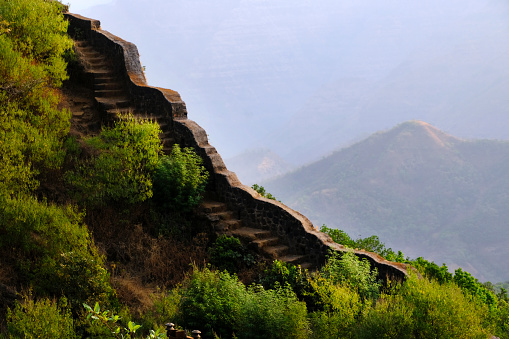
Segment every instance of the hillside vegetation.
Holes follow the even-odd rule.
[[[264,185],[284,202],[307,215],[314,222],[341,229],[351,234],[366,236],[376,234],[391,247],[399,249],[411,257],[423,256],[440,263],[445,262],[451,268],[464,267],[481,280],[504,281],[509,279],[509,263],[497,259],[509,254],[505,241],[509,234],[507,223],[509,212],[506,207],[509,203],[507,193],[509,189],[509,142],[489,140],[462,140],[451,136],[423,122],[413,121],[401,124],[390,130],[378,133],[350,147],[338,151],[326,158]]]
[[[437,266],[421,258],[418,267],[424,277],[412,274],[404,281],[378,281],[376,270],[352,253],[330,253],[324,266],[313,273],[280,261],[262,262],[236,238],[215,235],[197,209],[208,177],[199,157],[191,150],[174,145],[170,154],[161,154],[160,127],[154,122],[125,115],[95,134],[84,136],[74,130],[74,118],[68,110],[58,108],[59,99],[81,85],[66,77],[66,65],[75,63],[60,2],[41,0],[12,0],[0,3],[0,119],[1,174],[0,197],[0,338],[166,338],[164,324],[171,321],[184,328],[201,330],[204,338],[395,338],[488,338],[493,334],[509,339],[509,305],[505,289],[497,294],[465,272],[459,271],[453,277]]]

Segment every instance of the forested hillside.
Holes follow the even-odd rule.
[[[505,240],[509,235],[507,225],[508,215],[509,167],[509,142],[489,140],[462,140],[446,134],[426,123],[415,121],[401,124],[390,130],[378,133],[350,147],[343,149],[320,161],[266,184],[266,188],[286,203],[310,217],[314,222],[343,230],[352,235],[378,235],[388,246],[401,250],[410,257],[423,256],[453,268],[463,267],[483,281],[505,281],[509,279],[509,264],[498,259],[509,254]]]
[[[492,286],[482,284],[468,273],[458,269],[453,276],[445,268],[421,258],[412,262],[417,268],[403,281],[384,281],[366,260],[361,260],[351,252],[330,253],[325,263],[311,272],[285,262],[265,260],[235,237],[218,236],[200,211],[200,204],[209,176],[195,152],[175,144],[163,154],[159,125],[152,120],[138,118],[131,114],[118,114],[114,120],[97,128],[96,124],[87,125],[83,119],[85,105],[91,110],[87,85],[80,76],[81,62],[68,35],[61,2],[42,0],[11,0],[0,2],[0,225],[0,338],[167,338],[164,324],[175,321],[177,329],[200,330],[203,338],[395,338],[489,338],[492,334],[509,339],[509,308],[506,290],[495,292]],[[345,235],[326,230],[335,240],[358,248],[362,242],[353,242]],[[397,260],[401,257],[379,245],[372,249]]]

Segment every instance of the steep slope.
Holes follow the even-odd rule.
[[[458,139],[446,134],[430,125],[419,121],[405,122],[388,131],[376,134],[348,148],[339,151],[324,159],[264,185],[272,193],[289,205],[302,211],[316,223],[342,229],[353,236],[377,234],[388,245],[412,257],[424,256],[453,268],[460,266],[484,280],[500,281],[508,279],[509,266],[495,258],[509,254],[503,240],[509,236],[509,230],[506,226],[509,214],[506,207],[509,201],[509,142],[489,141],[467,141]]]

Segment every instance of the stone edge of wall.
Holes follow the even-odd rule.
[[[211,174],[211,182],[209,186],[238,216],[248,226],[255,226],[270,230],[285,240],[294,253],[306,254],[310,262],[319,265],[323,263],[329,250],[346,251],[345,247],[332,241],[329,236],[321,232],[303,215],[279,202],[264,198],[251,188],[242,184],[234,173],[228,170],[214,147],[209,144],[206,132],[194,121],[187,119],[187,110],[178,92],[171,90],[148,86],[140,63],[138,51],[136,46],[100,28],[100,21],[88,18],[72,13],[63,13],[69,22],[69,32],[90,41],[94,47],[101,50],[117,60],[118,74],[123,77],[135,102],[139,103],[139,108],[154,112],[164,112],[175,136],[175,141],[185,147],[193,147],[202,158],[205,166]],[[371,265],[377,268],[380,277],[389,277],[393,279],[405,279],[409,266],[404,264],[387,261],[378,254],[361,250],[354,250],[356,255],[369,261]]]

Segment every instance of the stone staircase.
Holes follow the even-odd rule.
[[[300,266],[305,269],[313,269],[312,264],[306,261],[306,255],[292,254],[289,247],[281,243],[281,239],[269,230],[244,226],[241,220],[237,219],[232,211],[229,210],[226,204],[207,198],[201,203],[200,209],[212,224],[215,231],[218,235],[223,235],[234,236],[238,238],[251,250],[255,251],[264,258],[271,260],[278,260]]]
[[[163,116],[139,111],[130,98],[129,92],[119,75],[115,73],[112,63],[108,58],[99,51],[95,49],[86,41],[75,41],[75,51],[85,71],[93,81],[93,95],[96,107],[100,111],[106,122],[111,122],[128,113],[139,119],[148,119],[156,121],[160,126],[162,133],[160,137],[163,143],[163,152],[168,155],[174,143],[168,118]],[[304,268],[312,268],[311,264],[307,262],[305,256],[290,253],[289,247],[283,244],[280,238],[274,235],[271,231],[243,226],[241,220],[237,219],[232,211],[228,210],[227,205],[208,197],[199,207],[211,223],[218,235],[224,234],[237,237],[252,250],[258,252],[262,257],[272,260],[278,260],[298,265]]]
[[[122,116],[126,114],[132,114],[135,118],[156,121],[159,125],[162,131],[160,138],[163,143],[163,152],[168,155],[171,151],[172,145],[175,143],[170,131],[168,118],[163,116],[146,112],[139,112],[130,98],[129,92],[119,75],[115,73],[112,63],[107,57],[97,50],[92,47],[87,41],[75,41],[74,45],[76,53],[84,67],[85,72],[93,78],[93,85],[94,99],[96,106],[103,116],[106,122],[111,122],[117,120]]]

